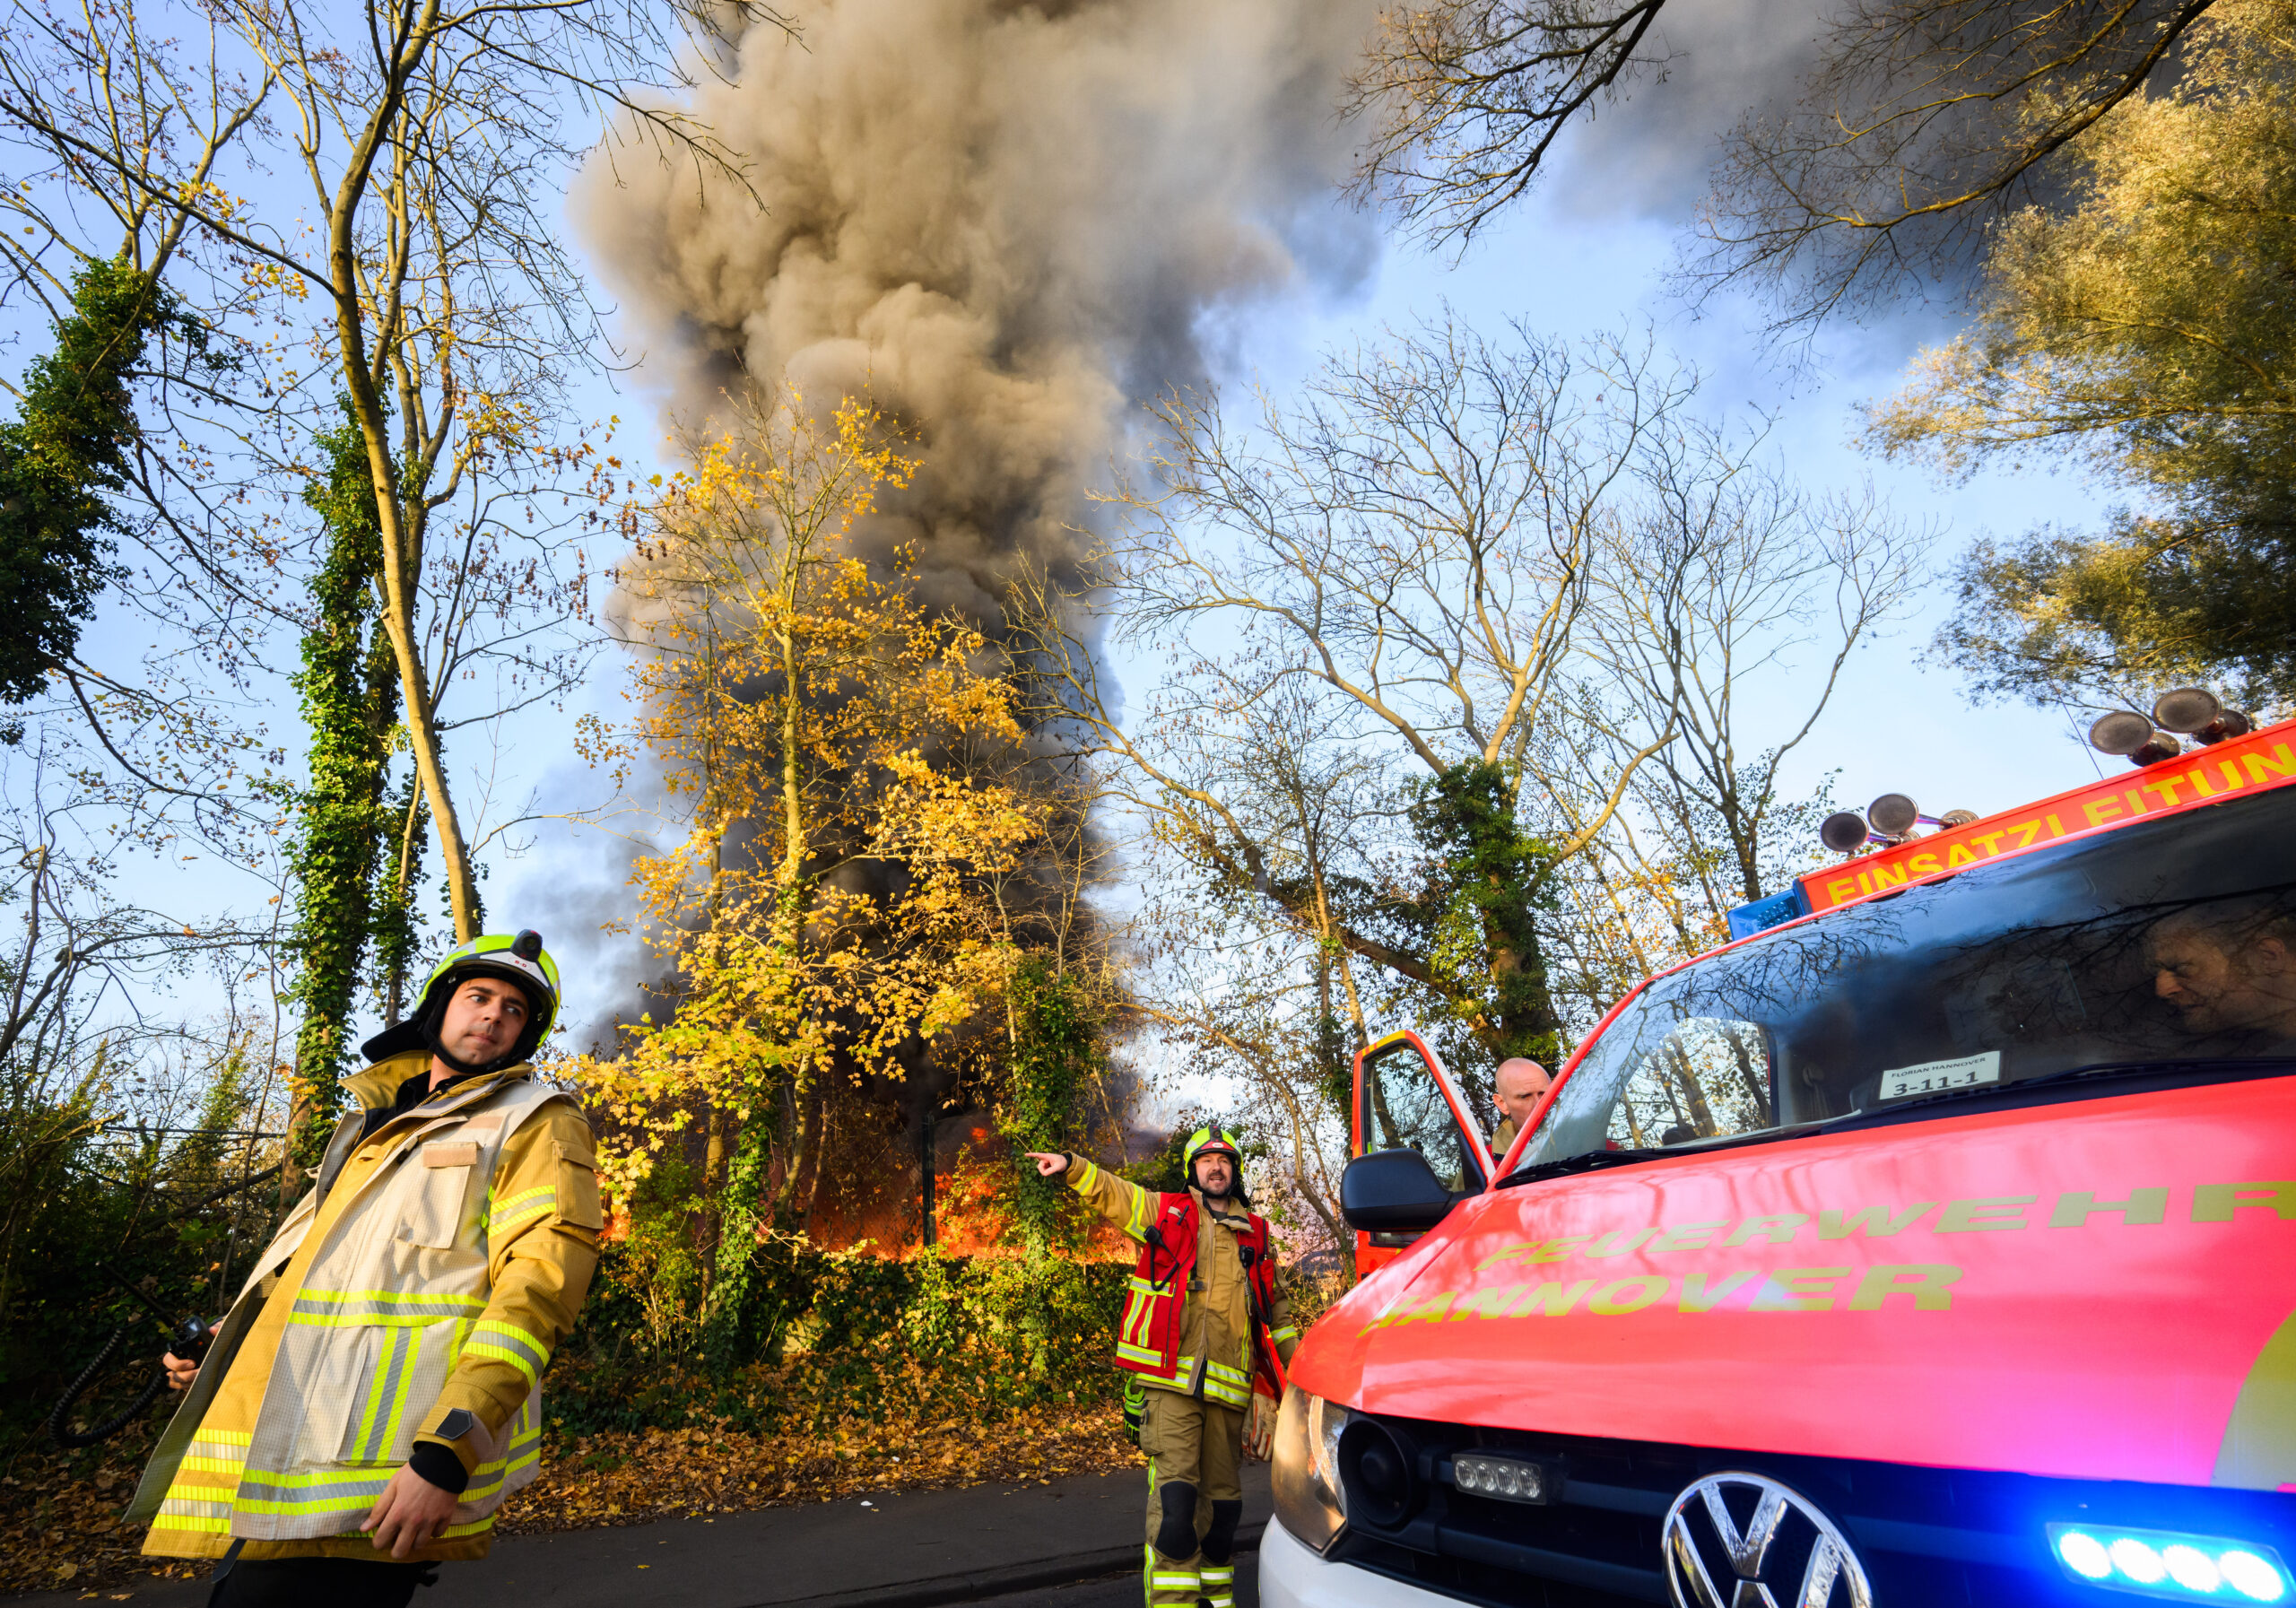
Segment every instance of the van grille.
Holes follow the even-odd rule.
[[[2044,1526],[2052,1520],[2188,1530],[2263,1542],[2296,1560],[2296,1495],[2119,1482],[2074,1482],[2012,1474],[1500,1430],[1381,1416],[1380,1421],[1404,1432],[1418,1450],[1413,1508],[1400,1524],[1382,1529],[1353,1517],[1328,1557],[1465,1602],[1509,1608],[1604,1608],[1668,1601],[1659,1541],[1664,1517],[1677,1493],[1702,1475],[1734,1469],[1770,1475],[1823,1508],[1850,1540],[1874,1586],[1876,1608],[1971,1608],[2059,1604],[2100,1608],[2126,1598],[2071,1583],[2048,1554]],[[1554,1502],[1534,1506],[1462,1492],[1449,1483],[1450,1456],[1471,1448],[1511,1452],[1559,1461],[1564,1478]]]

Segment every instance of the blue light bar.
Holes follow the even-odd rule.
[[[1742,939],[1811,913],[1811,908],[1797,882],[1785,892],[1771,895],[1730,909],[1726,917],[1732,940]]]
[[[2106,1589],[2180,1602],[2276,1604],[2291,1602],[2296,1585],[2278,1553],[2270,1546],[2231,1538],[2116,1525],[2053,1523],[2046,1525],[2052,1552],[2071,1578]]]

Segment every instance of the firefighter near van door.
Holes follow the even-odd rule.
[[[541,1374],[573,1323],[596,1267],[602,1220],[590,1126],[570,1097],[536,1080],[529,1059],[559,1009],[559,975],[536,933],[485,935],[457,948],[430,975],[413,1017],[366,1043],[370,1066],[344,1082],[359,1104],[337,1126],[312,1186],[292,1209],[200,1360],[165,1359],[173,1384],[187,1392],[148,1465],[128,1517],[150,1524],[146,1554],[222,1560],[209,1603],[239,1608],[317,1602],[334,1608],[403,1608],[437,1561],[483,1557],[501,1501],[538,1473]]]
[[[1190,1137],[1183,1155],[1190,1187],[1177,1193],[1149,1192],[1079,1156],[1031,1152],[1042,1177],[1059,1176],[1141,1247],[1116,1342],[1116,1360],[1140,1388],[1139,1445],[1150,1465],[1144,1585],[1148,1608],[1192,1608],[1200,1597],[1214,1608],[1233,1608],[1234,1543],[1243,1508],[1239,1471],[1248,1432],[1254,1456],[1265,1456],[1272,1436],[1281,1375],[1300,1339],[1278,1282],[1267,1223],[1249,1209],[1240,1186],[1241,1152],[1231,1133],[1207,1127]]]

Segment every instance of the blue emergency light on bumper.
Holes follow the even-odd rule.
[[[2052,1553],[2072,1578],[2110,1590],[2182,1602],[2279,1604],[2291,1600],[2292,1577],[2276,1551],[2270,1546],[2223,1537],[2124,1526],[2055,1523],[2047,1526]]]

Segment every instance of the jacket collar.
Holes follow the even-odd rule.
[[[405,1082],[412,1077],[428,1077],[430,1056],[426,1050],[415,1050],[391,1056],[343,1080],[344,1085],[364,1110],[386,1109],[392,1106]],[[421,1108],[429,1117],[461,1108],[472,1097],[491,1092],[513,1082],[532,1077],[532,1063],[521,1062],[509,1067],[460,1080],[435,1104],[426,1100]]]
[[[1224,1204],[1214,1204],[1197,1186],[1191,1184],[1187,1193],[1198,1212],[1234,1231],[1249,1232],[1252,1213],[1231,1195]]]

